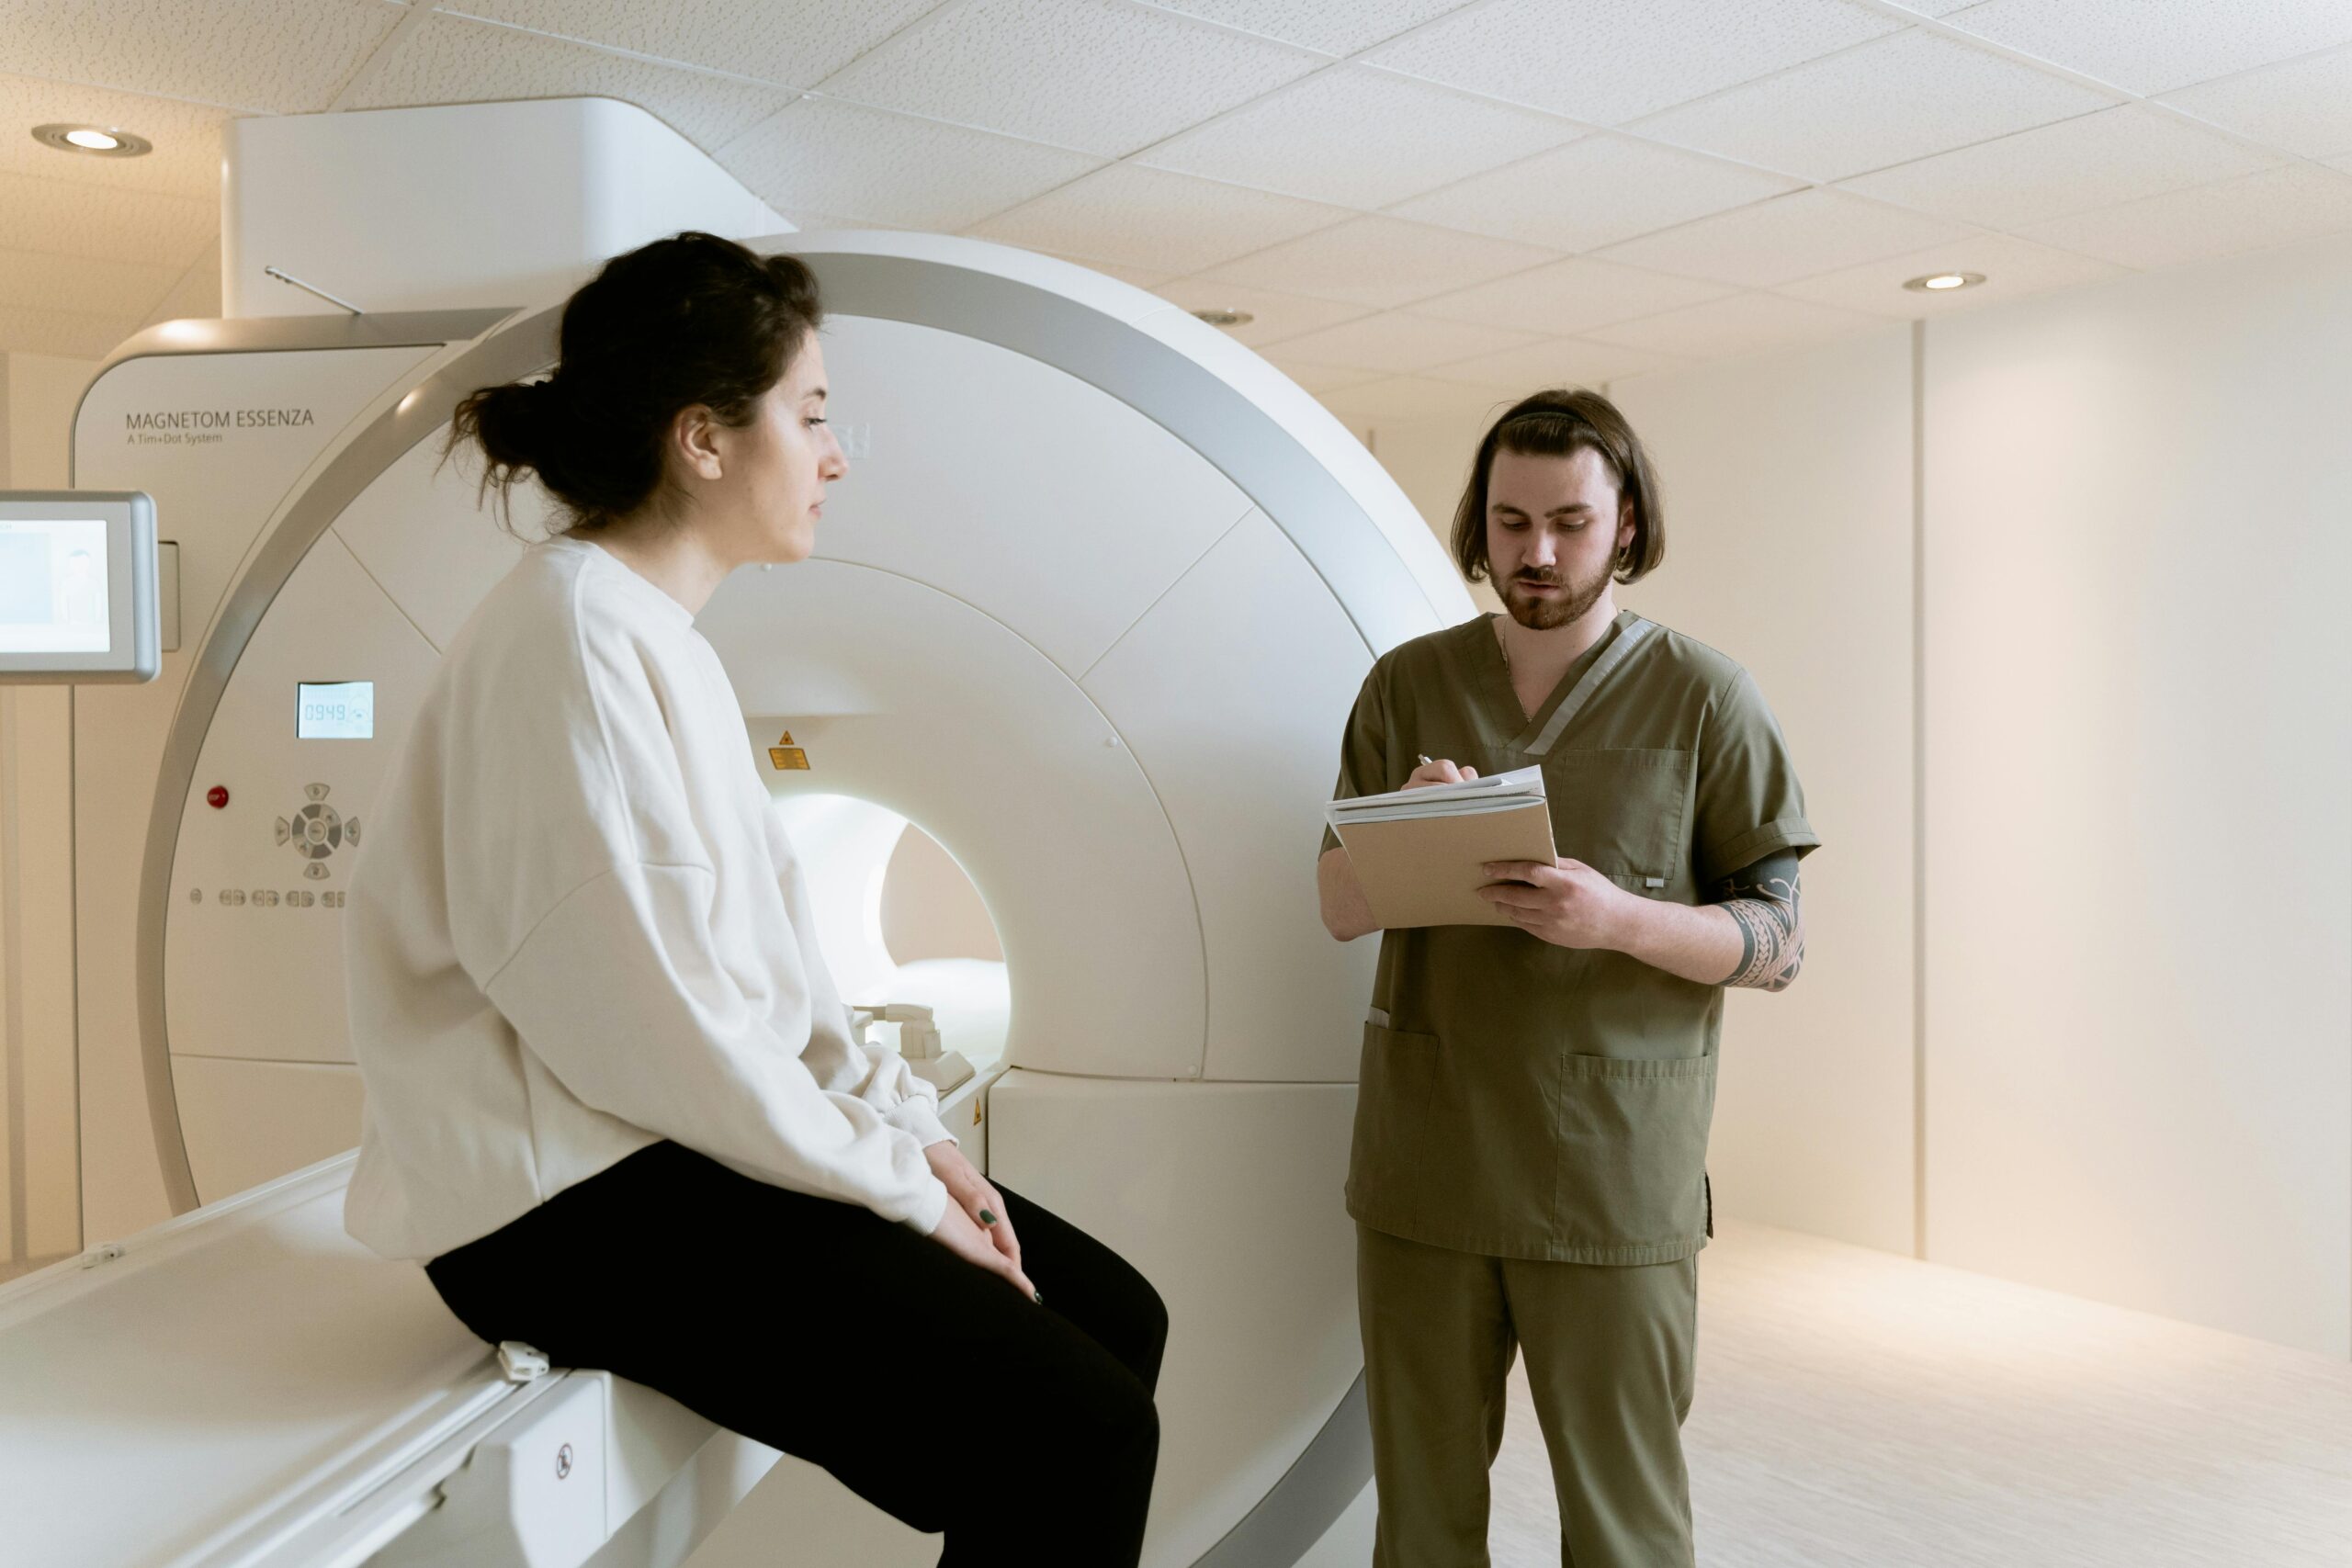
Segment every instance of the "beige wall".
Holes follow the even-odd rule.
[[[0,687],[0,1264],[69,1252],[81,1246],[73,990],[70,717],[69,687]],[[69,483],[67,453],[73,412],[96,364],[44,355],[0,355],[0,484],[17,489],[64,489]]]
[[[1003,962],[1001,944],[979,892],[948,852],[919,827],[910,823],[898,843],[886,870],[880,916],[885,948],[900,964],[936,958],[972,958]]]
[[[1942,1261],[2317,1349],[2352,1354],[2352,241],[2339,239],[1955,317],[1929,328],[1925,352],[1928,1255]]]

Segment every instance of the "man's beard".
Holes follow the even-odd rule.
[[[1502,586],[1501,597],[1508,611],[1520,625],[1533,631],[1549,630],[1579,619],[1597,604],[1610,583],[1614,563],[1604,562],[1589,580],[1580,582],[1566,581],[1555,574],[1525,573]],[[1565,592],[1554,598],[1539,598],[1519,590],[1522,580],[1566,586]]]

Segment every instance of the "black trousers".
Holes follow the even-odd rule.
[[[854,1204],[790,1192],[743,1176],[673,1143],[642,1149],[493,1233],[432,1260],[426,1271],[449,1309],[483,1340],[523,1339],[562,1366],[602,1369],[661,1391],[718,1425],[822,1467],[866,1500],[918,1530],[946,1535],[940,1568],[994,1568],[998,1563],[1114,1568],[1137,1563],[1159,1441],[1153,1397],[1167,1332],[1166,1309],[1149,1282],[1105,1246],[999,1185],[1044,1306],[933,1240]],[[988,1423],[927,1461],[922,1434],[951,1385]]]

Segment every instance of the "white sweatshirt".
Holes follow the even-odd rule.
[[[944,1138],[933,1089],[887,1047],[858,1047],[817,944],[801,874],[755,767],[743,717],[724,669],[684,607],[593,542],[561,539],[533,548],[480,606],[447,650],[382,797],[369,817],[344,919],[352,1043],[367,1090],[363,1141],[345,1206],[350,1234],[385,1257],[427,1258],[485,1235],[651,1142],[667,1138],[775,1186],[859,1204],[928,1234],[948,1200],[921,1151]]]

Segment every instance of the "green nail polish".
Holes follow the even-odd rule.
[[[1033,1298],[1036,1303],[1042,1306],[1044,1298],[1043,1299],[1042,1291],[1033,1290]]]
[[[998,1223],[998,1217],[991,1212],[983,1208],[978,1213],[978,1218],[983,1226],[992,1226]]]

